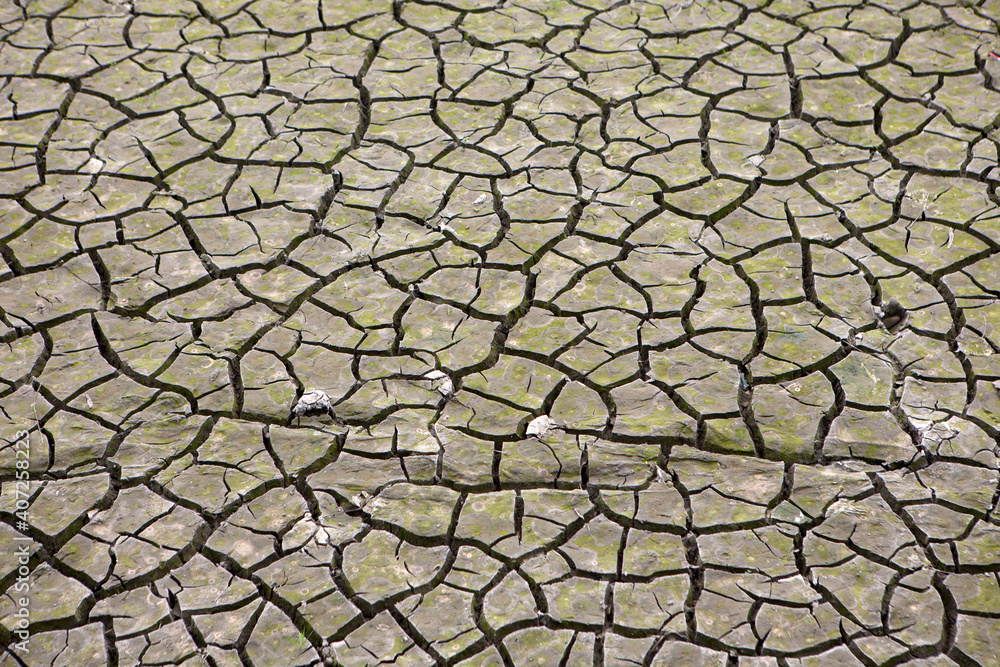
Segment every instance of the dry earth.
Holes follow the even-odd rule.
[[[286,1],[7,0],[0,5],[0,584],[0,665],[478,665],[933,666],[1000,665],[1000,206],[997,0],[961,1],[504,0]],[[895,299],[907,316],[879,315]]]

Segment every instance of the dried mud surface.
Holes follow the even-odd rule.
[[[525,0],[212,1],[20,0],[0,4],[0,585],[0,665],[674,665],[751,666],[996,665],[1000,626],[1000,335],[999,62],[988,56],[998,30],[996,2],[805,2]],[[16,647],[19,568],[30,572],[30,653]],[[895,299],[907,312],[899,323],[878,310]],[[17,486],[18,456],[29,459],[30,484]],[[30,432],[24,456],[16,431]]]

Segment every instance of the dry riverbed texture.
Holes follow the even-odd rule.
[[[1000,622],[1000,170],[1000,70],[996,0],[937,2],[486,0],[242,1],[17,0],[0,5],[0,592],[0,665],[662,665],[749,666],[996,665]],[[27,645],[17,635],[22,581],[30,583]],[[17,485],[18,459],[29,460],[29,483]]]

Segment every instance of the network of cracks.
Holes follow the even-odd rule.
[[[995,665],[1000,623],[1000,262],[998,23],[987,2],[510,0],[285,1],[16,0],[0,8],[0,557],[0,665],[647,665],[788,666]]]

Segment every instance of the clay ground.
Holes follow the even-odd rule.
[[[282,1],[8,0],[0,4],[0,636],[2,667],[21,665],[651,665],[769,667],[1000,665],[1000,205],[997,1],[513,0]],[[879,310],[895,300],[907,311],[901,320]]]

